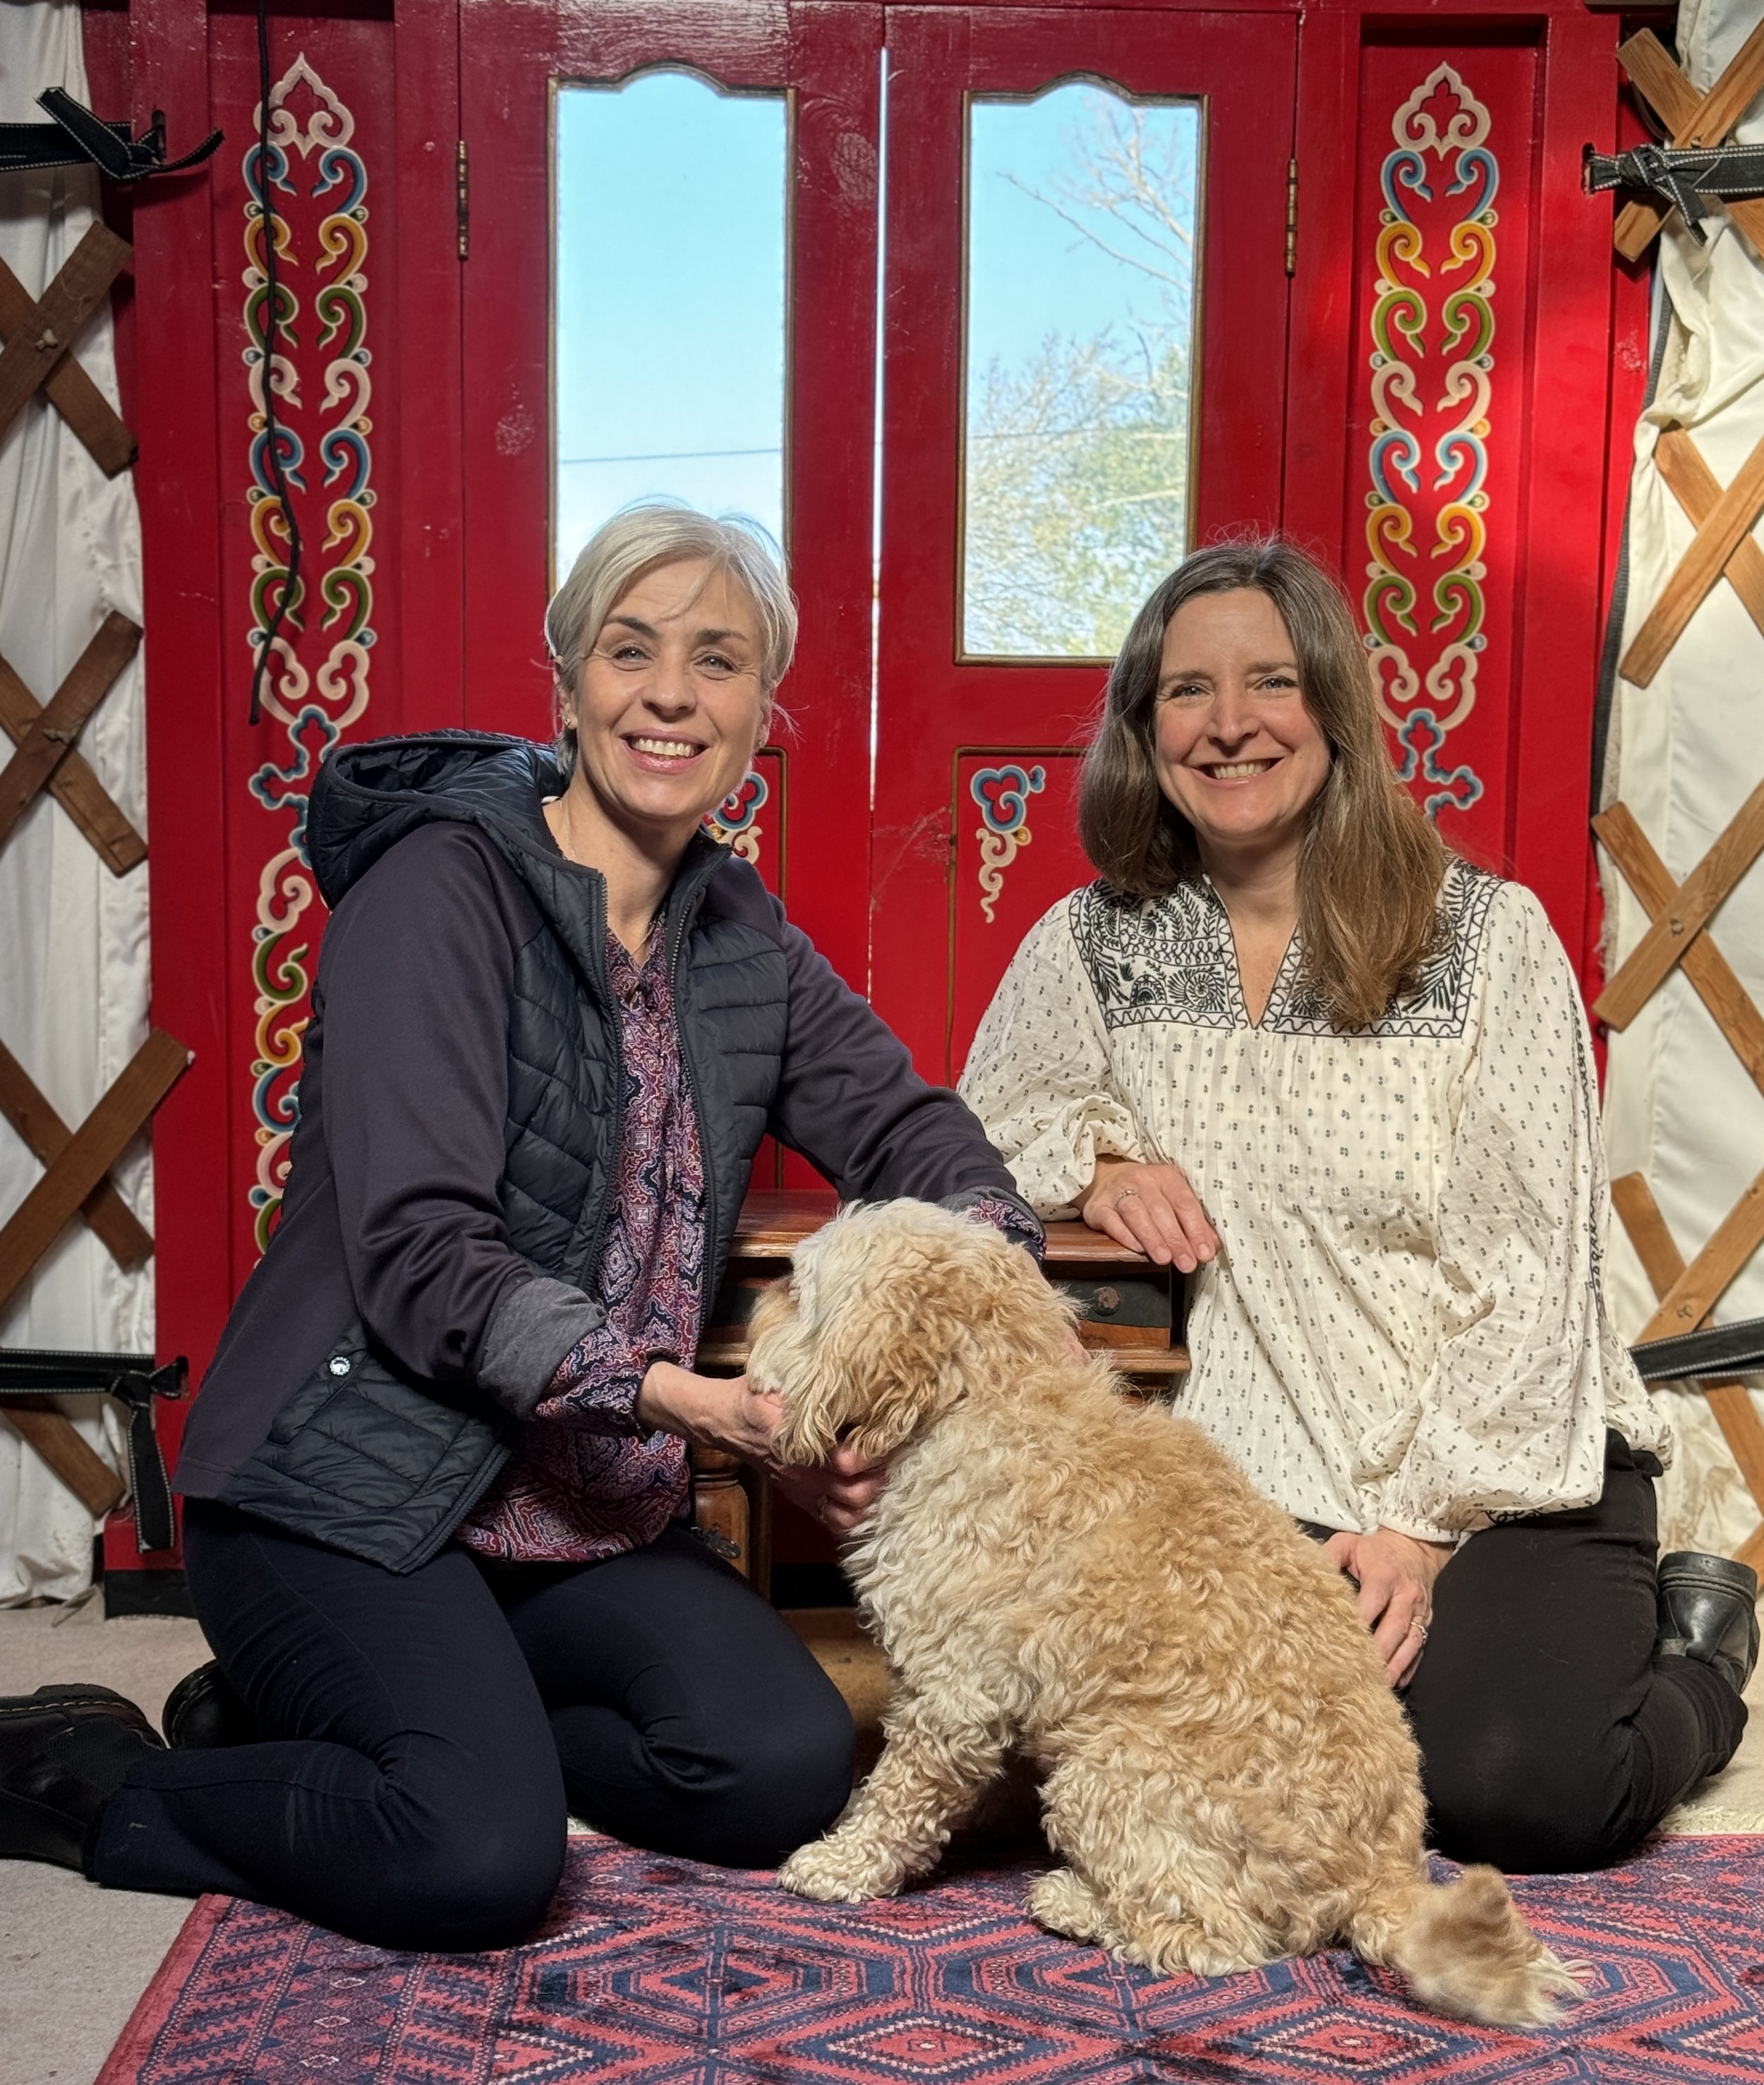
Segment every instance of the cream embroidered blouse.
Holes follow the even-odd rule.
[[[1537,898],[1524,888],[1456,862],[1441,891],[1449,932],[1416,994],[1367,1030],[1338,1035],[1302,980],[1296,939],[1283,961],[1260,1023],[1248,1021],[1224,906],[1203,880],[1143,902],[1095,884],[1060,902],[1025,938],[977,1033],[960,1087],[1041,1216],[1068,1215],[1102,1154],[1180,1166],[1222,1241],[1219,1259],[1193,1278],[1188,1335],[1194,1362],[1178,1407],[1233,1455],[1266,1496],[1294,1515],[1340,1528],[1387,1525],[1424,1539],[1447,1540],[1507,1517],[1590,1503],[1600,1494],[1606,1425],[1664,1458],[1668,1433],[1605,1314],[1600,1274],[1609,1202],[1588,1035],[1574,975]]]

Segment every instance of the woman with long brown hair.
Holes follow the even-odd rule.
[[[1116,664],[1082,781],[1081,833],[1102,880],[1060,902],[1025,939],[975,1039],[962,1087],[1038,1214],[1070,1215],[1195,1279],[1188,1333],[1193,1364],[1177,1408],[1233,1454],[1260,1488],[1313,1532],[1348,1576],[1420,1739],[1437,1842],[1447,1853],[1521,1870],[1570,1870],[1617,1859],[1738,1745],[1758,1639],[1753,1573],[1721,1558],[1656,1556],[1654,1485],[1669,1441],[1605,1313],[1599,1268],[1609,1205],[1588,1037],[1573,971],[1533,895],[1450,854],[1392,771],[1363,648],[1341,588],[1311,558],[1277,540],[1203,550],[1169,575],[1141,610]]]

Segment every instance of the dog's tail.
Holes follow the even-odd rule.
[[[1522,1921],[1501,1875],[1491,1866],[1471,1866],[1444,1887],[1410,1879],[1375,1906],[1369,1904],[1349,1935],[1364,1957],[1390,1963],[1403,1973],[1418,1999],[1441,2014],[1487,2025],[1541,2025],[1557,2018],[1556,1998],[1580,1995],[1583,1985],[1570,1968],[1539,1941]]]

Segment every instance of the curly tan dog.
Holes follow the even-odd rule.
[[[852,1208],[797,1247],[792,1277],[763,1297],[752,1327],[751,1382],[782,1395],[781,1459],[806,1464],[843,1442],[894,1460],[889,1482],[847,1561],[896,1678],[882,1760],[838,1827],[780,1870],[783,1886],[807,1896],[848,1901],[887,1894],[926,1869],[1015,1744],[1044,1766],[1046,1836],[1067,1862],[1035,1883],[1028,1909],[1043,1925],[1161,1972],[1221,1975],[1346,1940],[1368,1961],[1394,1964],[1424,2002],[1487,2024],[1545,2022],[1575,1980],[1524,1926],[1498,1873],[1475,1867],[1443,1888],[1426,1880],[1417,1752],[1344,1577],[1193,1425],[1124,1399],[1104,1363],[1074,1358],[1071,1313],[1023,1252],[986,1225],[908,1201]]]

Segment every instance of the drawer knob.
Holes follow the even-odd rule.
[[[1112,1314],[1120,1306],[1120,1298],[1119,1292],[1115,1287],[1104,1285],[1097,1290],[1095,1306],[1101,1314]]]

